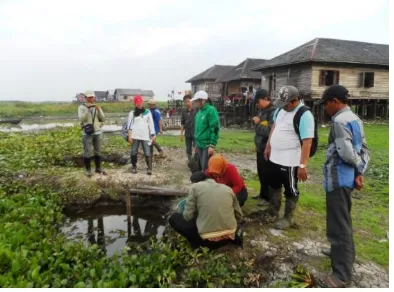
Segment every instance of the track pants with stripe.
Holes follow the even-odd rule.
[[[298,197],[299,193],[297,188],[298,178],[297,174],[298,172],[298,167],[291,167],[279,165],[274,163],[269,164],[270,169],[268,172],[269,176],[268,178],[269,186],[274,189],[279,189],[283,186],[285,190],[285,197]]]

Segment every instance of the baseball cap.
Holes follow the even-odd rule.
[[[138,95],[137,95],[133,97],[133,102],[135,105],[139,105],[143,103],[144,101],[142,97]]]
[[[152,99],[148,101],[148,104],[152,105],[156,105],[157,101],[156,103],[156,100]]]
[[[255,94],[254,98],[257,102],[257,99],[264,98],[269,98],[269,94],[268,90],[264,89],[260,89],[258,90],[257,90]]]
[[[283,86],[279,91],[278,97],[277,98],[274,103],[275,106],[282,107],[286,106],[288,103],[294,100],[299,97],[299,92],[297,88],[293,86]]]
[[[325,103],[328,101],[334,99],[332,98],[336,98],[339,100],[347,100],[349,96],[348,90],[343,86],[341,85],[339,85],[335,84],[337,85],[332,85],[326,89],[323,93],[322,98],[314,103],[316,105],[320,105]]]
[[[208,93],[204,91],[199,91],[197,92],[196,92],[194,96],[191,100],[192,101],[199,100],[197,99],[207,100],[208,98]]]
[[[87,97],[95,97],[95,95],[94,91],[85,91],[84,95]]]

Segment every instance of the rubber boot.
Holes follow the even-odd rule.
[[[262,214],[263,219],[268,219],[272,217],[276,220],[279,216],[280,207],[281,207],[282,192],[282,188],[276,189],[274,189],[270,187],[270,193],[271,199],[269,202],[268,208],[263,211]]]
[[[137,173],[137,155],[134,156],[133,154],[131,157],[132,170],[130,171],[133,173]]]
[[[150,157],[146,157],[147,169],[147,174],[150,175],[152,174],[152,156],[148,156]]]
[[[96,165],[95,172],[101,174],[106,175],[107,173],[101,169],[101,156],[96,155],[94,156],[95,162],[95,167]]]
[[[296,207],[297,206],[298,196],[296,197],[290,197],[286,198],[285,209],[285,213],[283,218],[282,218],[274,224],[274,228],[277,229],[283,230],[288,229],[294,224],[293,219]]]
[[[85,173],[87,177],[91,177],[92,176],[91,169],[91,165],[90,158],[88,158],[84,157],[84,166],[85,164],[86,173]]]

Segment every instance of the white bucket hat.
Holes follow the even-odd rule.
[[[191,100],[192,101],[199,100],[197,99],[207,100],[208,98],[208,93],[204,91],[199,91],[197,92],[196,92],[194,96]]]

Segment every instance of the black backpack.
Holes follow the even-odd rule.
[[[299,139],[302,146],[302,139],[301,139],[299,130],[301,117],[307,111],[311,111],[310,107],[305,106],[301,106],[296,113],[293,119],[293,123],[294,129]],[[309,157],[313,157],[317,151],[318,145],[318,126],[316,118],[312,112],[311,112],[314,118],[314,138],[312,139],[312,143]],[[282,109],[280,109],[276,112],[276,116],[277,116],[279,112]]]
[[[302,141],[301,139],[299,130],[300,122],[302,115],[307,111],[311,111],[312,114],[314,118],[314,138],[312,139],[312,143],[309,157],[313,157],[315,154],[317,150],[318,146],[318,126],[316,118],[309,107],[305,106],[301,106],[303,107],[299,108],[294,117],[293,121],[294,129],[300,140],[301,145],[302,145]]]

